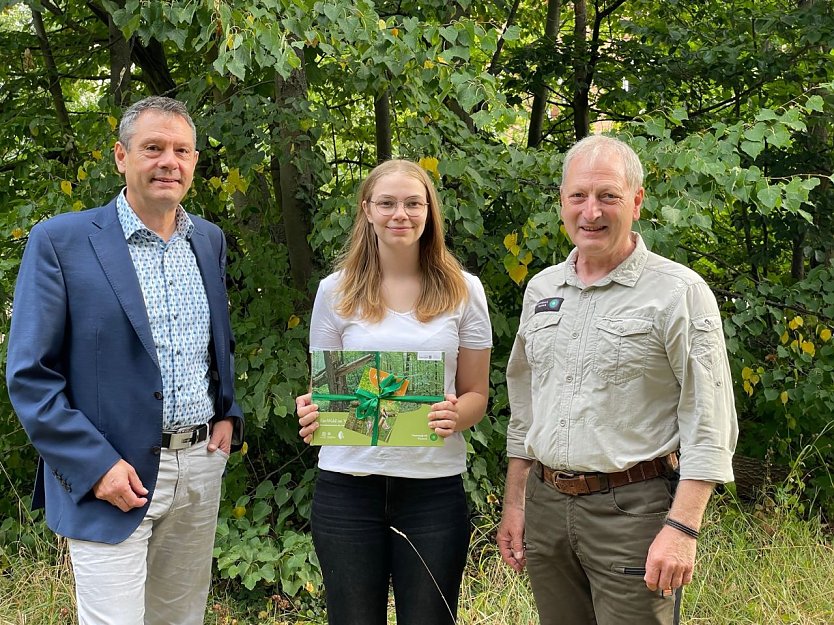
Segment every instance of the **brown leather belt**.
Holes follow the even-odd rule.
[[[678,454],[674,452],[668,455],[647,461],[641,462],[626,470],[612,473],[574,473],[557,470],[538,463],[538,474],[545,483],[562,493],[570,495],[585,495],[603,492],[628,484],[640,482],[662,476],[671,476],[678,468]]]

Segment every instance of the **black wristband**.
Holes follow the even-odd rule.
[[[667,517],[665,520],[665,524],[695,539],[699,539],[700,532],[693,528],[677,521],[673,519]]]

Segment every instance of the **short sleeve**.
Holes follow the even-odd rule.
[[[492,347],[492,333],[487,301],[484,289],[479,279],[471,274],[464,272],[469,291],[469,297],[462,312],[459,330],[459,341],[460,347],[471,349],[487,349]]]
[[[311,351],[328,350],[342,350],[342,333],[339,321],[334,309],[334,304],[338,281],[337,274],[331,274],[321,282],[317,291],[311,317],[309,342]]]

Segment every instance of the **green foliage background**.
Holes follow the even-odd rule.
[[[316,453],[298,441],[293,398],[307,388],[307,322],[317,281],[328,272],[352,224],[358,181],[386,154],[418,160],[434,174],[443,203],[450,247],[486,286],[495,336],[489,413],[468,435],[470,456],[465,482],[475,512],[494,516],[502,485],[504,437],[508,414],[504,373],[526,279],[571,250],[557,212],[561,160],[566,147],[591,129],[616,132],[635,146],[645,165],[647,198],[638,228],[652,249],[696,268],[710,283],[722,304],[741,426],[740,452],[785,463],[801,459],[813,500],[834,511],[832,428],[834,413],[832,146],[834,14],[830,3],[816,0],[704,1],[611,0],[598,2],[469,1],[169,0],[161,3],[133,0],[0,2],[0,45],[8,62],[0,65],[0,338],[5,337],[19,260],[31,226],[57,213],[99,205],[121,188],[110,154],[121,107],[154,92],[186,101],[198,125],[199,174],[185,207],[222,225],[229,240],[229,294],[237,340],[238,395],[248,420],[248,453],[232,458],[215,548],[218,575],[254,593],[267,588],[314,606],[321,580],[307,530]],[[8,488],[0,499],[0,551],[25,534],[16,511],[33,478],[35,459],[2,388],[0,392],[0,457]],[[547,9],[559,22],[546,34]],[[542,121],[541,133],[527,133],[533,119]]]

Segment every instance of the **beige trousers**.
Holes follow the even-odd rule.
[[[204,621],[207,596],[210,584],[212,556],[223,472],[228,458],[222,451],[208,452],[206,441],[178,451],[162,450],[157,484],[146,517],[131,536],[121,543],[113,545],[72,539],[68,541],[75,578],[79,625],[201,625]]]

